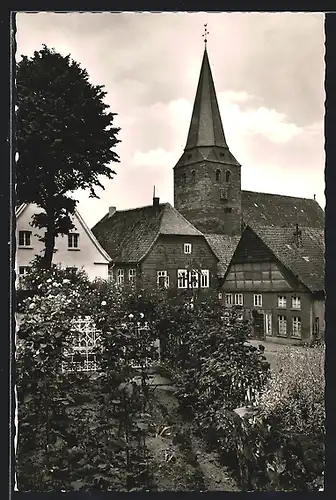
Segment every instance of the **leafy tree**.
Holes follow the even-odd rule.
[[[117,137],[119,129],[112,126],[115,114],[107,111],[108,106],[103,100],[106,94],[101,85],[91,85],[87,71],[68,56],[63,56],[44,45],[40,51],[35,51],[33,57],[24,56],[17,65],[16,78],[16,102],[17,106],[16,127],[16,145],[19,155],[16,167],[17,185],[17,195],[20,203],[34,203],[43,210],[33,216],[33,226],[46,229],[45,234],[41,239],[45,244],[45,252],[40,266],[50,268],[54,250],[56,236],[68,233],[73,226],[70,215],[74,213],[77,201],[69,195],[79,189],[89,189],[91,197],[98,197],[95,191],[96,186],[105,189],[101,183],[101,175],[111,179],[115,173],[110,166],[110,162],[119,162],[119,156],[112,150],[119,141]]]

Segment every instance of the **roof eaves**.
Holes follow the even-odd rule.
[[[76,209],[74,213],[78,219],[86,233],[102,256],[110,263],[112,262],[112,259],[108,254],[102,247],[92,232],[87,225],[84,220]]]

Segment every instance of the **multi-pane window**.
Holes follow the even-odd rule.
[[[242,306],[243,304],[243,294],[239,293],[238,294],[234,294],[234,303],[235,305],[239,305]]]
[[[117,269],[117,284],[122,284],[124,281],[124,269]]]
[[[292,320],[292,336],[294,337],[301,338],[301,321],[300,317],[293,317]]]
[[[279,336],[286,336],[287,334],[287,321],[285,316],[283,315],[279,315],[278,318],[278,332]]]
[[[262,295],[260,294],[254,294],[254,306],[257,307],[262,307]]]
[[[201,288],[208,288],[209,286],[209,270],[202,270],[201,273]]]
[[[129,281],[130,283],[134,283],[136,278],[136,269],[132,268],[130,269],[129,270]]]
[[[188,286],[188,271],[185,269],[179,269],[177,272],[177,278],[178,278],[177,282],[178,288],[187,288]]]
[[[198,271],[196,270],[194,270],[190,272],[190,284],[192,288],[196,288],[198,287],[199,275]]]
[[[185,243],[184,246],[184,254],[191,254],[192,250],[192,245],[189,243]]]
[[[291,305],[292,309],[301,309],[301,302],[300,297],[294,296],[293,295]]]
[[[168,273],[165,269],[164,271],[157,271],[157,283],[159,288],[168,288],[169,284],[169,278]]]
[[[209,270],[199,270],[201,271],[195,270],[189,271],[185,269],[178,269],[177,274],[177,288],[198,288],[199,286],[202,288],[208,288],[210,281],[210,275]]]
[[[29,272],[30,266],[19,266],[19,276],[21,277],[25,275]]]
[[[286,308],[286,297],[284,296],[278,296],[278,308]]]
[[[225,304],[228,305],[233,305],[233,294],[229,293],[226,293],[225,296]]]
[[[19,231],[19,246],[22,247],[30,247],[31,245],[31,231]]]
[[[68,249],[75,249],[79,248],[79,234],[77,233],[69,233],[68,236]]]

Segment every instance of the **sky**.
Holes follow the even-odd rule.
[[[74,197],[79,200],[78,209],[90,228],[108,212],[109,205],[121,210],[152,204],[153,185],[161,202],[173,202],[173,169],[185,146],[204,48],[203,31],[206,22],[209,30],[207,47],[228,147],[242,166],[242,189],[310,198],[315,194],[319,205],[325,207],[324,154],[324,15],[319,13],[102,13],[20,13],[16,17],[17,61],[24,55],[30,56],[44,44],[64,55],[68,54],[88,72],[92,84],[105,86],[107,93],[105,101],[116,115],[114,125],[121,128],[118,137],[121,141],[115,148],[121,162],[110,165],[117,173],[113,179],[102,178],[105,190],[97,190],[100,199],[92,199],[87,192],[75,192]]]

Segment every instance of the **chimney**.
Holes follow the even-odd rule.
[[[116,207],[115,206],[111,206],[110,208],[109,206],[109,211],[108,216],[111,217],[115,214],[116,210]]]
[[[302,239],[302,232],[300,228],[299,229],[299,225],[297,222],[295,230],[294,235],[293,243],[295,244],[297,248],[302,248],[303,244]]]
[[[315,202],[316,200],[316,194],[313,195]]]
[[[153,206],[157,206],[155,207],[159,206],[159,204],[160,198],[155,196],[155,186],[154,184],[153,195]]]

